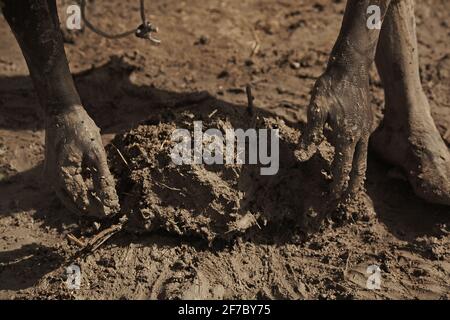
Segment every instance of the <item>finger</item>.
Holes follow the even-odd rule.
[[[96,205],[92,208],[96,207],[95,210],[100,210],[98,211],[102,216],[107,216],[118,213],[120,209],[118,198],[115,186],[115,181],[109,169],[105,153],[103,149],[101,150],[94,150],[90,160],[92,171],[94,190],[92,193],[92,200]]]
[[[300,149],[297,154],[301,161],[307,161],[317,152],[318,146],[324,139],[323,133],[323,129],[327,119],[327,113],[324,107],[320,107],[316,102],[312,102],[308,108],[308,116],[307,114],[308,121],[305,132],[302,134],[300,142]]]
[[[332,170],[333,180],[331,186],[331,191],[332,195],[335,199],[339,199],[347,188],[350,178],[350,174],[352,167],[354,151],[356,143],[352,142],[342,141],[342,140],[336,144],[335,149],[335,153],[332,165]]]
[[[88,213],[88,209],[90,205],[89,198],[87,192],[87,188],[81,175],[81,168],[73,165],[68,166],[62,166],[59,168],[60,174],[58,175],[60,180],[58,184],[57,190],[55,190],[58,196],[66,207],[75,213],[79,215],[84,215]]]
[[[360,141],[356,144],[351,173],[350,174],[350,180],[348,190],[348,194],[353,195],[357,194],[357,193],[364,188],[364,184],[367,167],[368,138],[365,137],[360,139]]]

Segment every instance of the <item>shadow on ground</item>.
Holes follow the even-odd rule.
[[[37,284],[40,279],[48,273],[61,266],[64,260],[62,256],[53,248],[51,248],[38,244],[28,244],[30,245],[25,245],[15,250],[0,252],[0,290],[20,290],[30,288]]]

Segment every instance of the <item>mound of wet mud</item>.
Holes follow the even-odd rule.
[[[300,128],[295,124],[289,124],[277,117],[258,109],[251,116],[246,108],[225,103],[211,98],[199,104],[167,111],[143,123],[129,132],[117,136],[108,149],[114,173],[118,180],[118,187],[123,211],[128,217],[127,229],[136,233],[161,229],[177,235],[200,237],[210,242],[216,239],[230,240],[236,235],[251,231],[255,232],[273,226],[299,230],[306,232],[318,226],[323,218],[320,208],[327,196],[330,163],[332,159],[332,149],[324,142],[319,151],[309,162],[301,163],[295,153],[300,135]],[[261,175],[262,164],[236,164],[238,148],[234,148],[235,162],[224,161],[224,164],[175,164],[170,154],[178,142],[172,135],[176,130],[183,129],[189,132],[193,147],[195,127],[201,120],[202,132],[211,129],[218,129],[224,138],[229,130],[268,129],[276,130],[279,143],[279,169],[275,175]],[[268,131],[267,143],[271,146],[270,136],[276,131]],[[203,138],[203,149],[210,142]],[[246,152],[250,148],[247,139]]]

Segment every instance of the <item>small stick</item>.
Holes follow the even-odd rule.
[[[120,231],[121,231],[123,226],[122,224],[117,224],[119,225],[114,225],[102,231],[89,240],[87,244],[82,251],[86,251],[93,252],[96,250],[104,243],[114,235]]]
[[[171,187],[161,182],[155,182],[155,184],[156,184],[163,187],[173,191],[181,191],[183,190],[173,187]]]
[[[344,278],[347,274],[348,269],[349,265],[349,261],[351,256],[351,252],[349,250],[345,265],[345,268],[343,272]]]
[[[260,49],[261,45],[260,44],[260,40],[254,27],[254,26],[249,23],[247,23],[247,24],[249,28],[252,33],[254,39],[252,49],[250,56],[251,57],[252,57],[258,53]]]
[[[87,245],[81,240],[76,237],[72,234],[71,233],[67,235],[68,240],[73,243],[77,245],[78,247],[83,248]]]
[[[216,109],[208,115],[208,118],[211,118],[212,117],[217,113],[218,109]]]
[[[249,83],[246,87],[246,89],[248,104],[247,110],[251,116],[252,114],[253,116],[254,106],[253,104],[254,98],[252,94],[252,90],[250,85]]]
[[[167,141],[167,139],[163,141],[161,145],[159,150],[161,151],[164,147]]]
[[[260,230],[262,230],[262,229],[257,220],[255,216],[253,214],[252,216],[253,218],[255,223]]]
[[[120,151],[115,145],[111,143],[112,146],[116,151],[121,159],[130,171],[131,171],[131,169],[127,161],[123,155]]]

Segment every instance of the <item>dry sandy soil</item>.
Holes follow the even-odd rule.
[[[370,154],[366,195],[360,195],[357,202],[320,221],[320,228],[306,237],[301,222],[303,201],[321,185],[309,175],[326,168],[327,162],[316,159],[312,166],[298,164],[292,152],[306,117],[305,112],[313,82],[323,71],[341,22],[345,1],[237,0],[184,1],[152,0],[148,4],[151,20],[160,27],[161,47],[154,47],[134,37],[110,42],[88,31],[66,37],[66,51],[85,107],[102,129],[105,145],[113,141],[130,163],[128,169],[118,159],[116,149],[108,146],[113,170],[120,182],[119,193],[124,206],[131,214],[155,218],[147,233],[119,233],[92,254],[77,256],[78,247],[68,242],[67,235],[87,236],[92,231],[63,208],[48,189],[41,174],[44,145],[43,120],[23,58],[5,21],[0,19],[0,299],[162,299],[166,298],[335,299],[448,299],[450,295],[450,267],[449,208],[428,204],[415,197],[401,173]],[[230,122],[235,126],[252,124],[245,112],[246,97],[243,89],[248,82],[253,86],[259,124],[280,128],[282,153],[281,176],[271,180],[257,179],[248,168],[176,168],[166,165],[164,141],[172,128],[191,119],[209,119],[211,126]],[[422,80],[441,134],[450,146],[450,8],[447,0],[417,1],[417,12]],[[90,14],[97,25],[115,30],[136,26],[139,20],[138,1],[114,1],[100,1]],[[81,290],[69,290],[65,284],[65,268],[73,262],[82,268]],[[375,70],[371,74],[372,101],[380,119],[383,107],[383,91]],[[381,267],[381,290],[367,290],[367,270],[371,264]],[[238,218],[249,211],[254,218],[243,221]],[[251,54],[256,43],[259,51]]]

